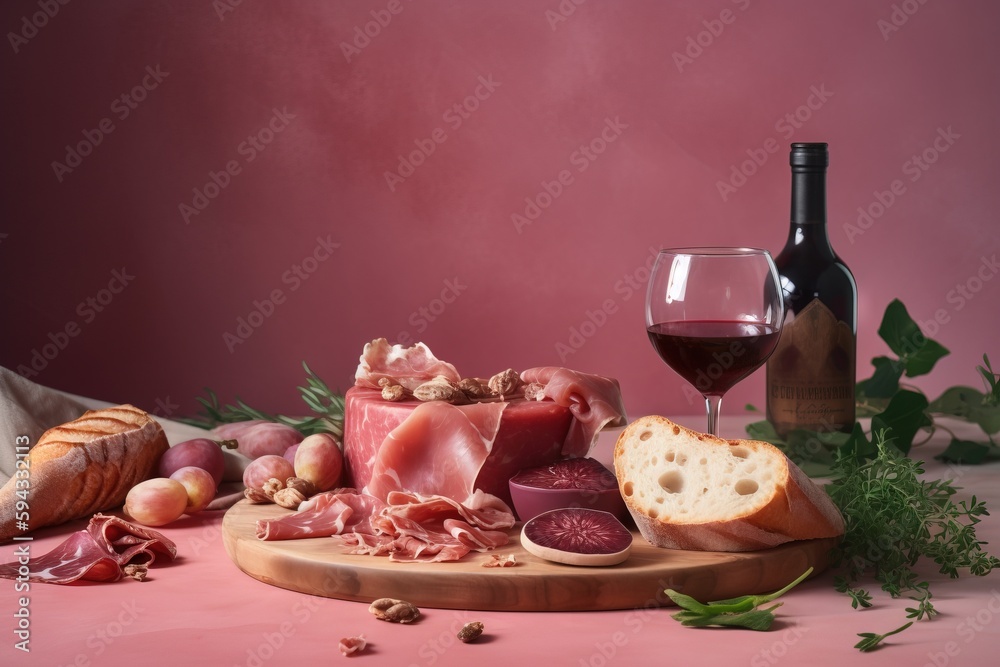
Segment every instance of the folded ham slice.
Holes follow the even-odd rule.
[[[50,552],[29,560],[27,564],[28,582],[65,584],[80,580],[104,582],[118,581],[123,577],[125,564],[151,564],[158,555],[173,560],[177,553],[175,544],[158,532],[128,522],[118,517],[96,514],[91,519],[86,529],[76,532]],[[18,578],[20,563],[14,562],[0,565],[0,578]]]
[[[371,533],[371,518],[379,514],[385,506],[384,502],[372,496],[361,494],[352,489],[339,489],[335,491],[318,494],[304,503],[297,512],[273,520],[259,520],[256,525],[256,534],[259,539],[268,541],[332,536],[346,531]]]
[[[449,363],[437,359],[422,342],[408,348],[401,345],[390,345],[385,338],[379,338],[365,345],[356,374],[356,386],[379,388],[378,382],[382,377],[390,378],[411,391],[421,384],[440,375],[454,383],[462,379],[455,367]]]
[[[521,373],[522,382],[542,384],[542,389],[535,400],[552,400],[558,405],[568,408],[574,417],[563,447],[563,455],[571,457],[582,457],[587,455],[595,442],[600,431],[607,426],[625,426],[627,420],[618,380],[557,367],[540,367],[527,370]]]
[[[388,434],[378,451],[366,489],[367,493],[385,501],[392,492],[407,491],[419,494],[444,496],[462,502],[473,495],[475,481],[491,450],[499,429],[501,417],[508,404],[500,402],[458,406],[436,401],[417,405],[405,420]]]

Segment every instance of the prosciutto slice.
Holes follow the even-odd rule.
[[[81,580],[103,582],[119,581],[124,575],[124,566],[130,564],[150,565],[158,555],[171,560],[176,557],[176,545],[159,532],[135,525],[115,516],[96,514],[91,519],[86,529],[76,532],[50,552],[29,560],[27,564],[28,582],[66,584]],[[12,562],[0,566],[0,578],[19,578],[20,562]]]
[[[391,431],[376,453],[370,480],[365,488],[367,493],[387,502],[390,494],[399,491],[442,496],[462,502],[474,495],[474,483],[492,449],[507,403],[502,402],[457,406],[435,400],[418,405],[400,425]]]
[[[379,549],[388,552],[390,560],[404,562],[433,562],[458,559],[473,551],[486,551],[507,543],[509,538],[507,530],[515,524],[513,515],[503,502],[494,496],[477,491],[465,504],[442,496],[425,496],[403,492],[394,492],[388,497],[389,503],[379,516],[371,519],[376,534],[391,538],[387,548],[383,542]]]
[[[437,359],[425,344],[419,343],[410,347],[404,347],[398,344],[390,346],[386,338],[379,338],[365,345],[356,374],[356,385],[371,388],[379,388],[378,382],[382,377],[390,378],[411,391],[428,380],[441,376],[453,382],[461,381],[461,376],[453,365]]]
[[[383,510],[385,503],[375,497],[358,493],[354,490],[339,490],[319,494],[310,499],[297,512],[274,519],[257,521],[255,528],[257,538],[266,541],[323,537],[340,534],[346,531],[365,533],[371,533],[371,518]]]
[[[608,425],[621,426],[626,424],[627,420],[619,383],[614,379],[580,372],[558,367],[538,367],[521,372],[521,379],[526,383],[539,383],[543,387],[536,400],[549,399],[560,405],[568,408],[574,417],[563,447],[563,455],[571,457],[586,456],[594,444],[601,429]]]

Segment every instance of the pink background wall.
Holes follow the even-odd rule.
[[[420,339],[468,375],[554,363],[620,378],[630,413],[693,414],[703,408],[654,354],[643,331],[642,294],[623,281],[643,278],[649,251],[665,245],[756,245],[778,251],[787,234],[789,141],[829,141],[832,153],[829,206],[831,238],[860,284],[859,378],[869,375],[869,358],[886,350],[875,334],[885,304],[899,296],[918,320],[947,319],[936,335],[953,353],[920,385],[931,394],[952,383],[980,384],[972,370],[984,351],[999,359],[1000,268],[987,262],[1000,251],[997,129],[1000,6],[993,2],[847,1],[583,2],[548,1],[244,2],[222,13],[223,2],[72,2],[47,19],[34,0],[2,5],[2,210],[0,252],[3,323],[0,365],[28,367],[53,337],[65,344],[34,378],[41,383],[108,400],[133,402],[163,414],[191,413],[203,385],[274,410],[296,410],[303,358],[334,386],[348,387],[363,343],[375,337]],[[725,201],[716,185],[771,140],[780,147]],[[511,219],[564,170],[567,184],[531,224],[517,229]],[[226,335],[277,289],[283,299],[244,342],[226,344]],[[732,391],[723,412],[763,403],[763,371]],[[434,151],[390,190],[384,174],[435,136]],[[896,179],[899,194],[868,229],[847,229]],[[570,355],[571,332],[607,302],[611,312]],[[224,185],[197,215],[183,215],[212,173]],[[374,16],[388,23],[347,57],[345,49]],[[101,141],[78,162],[67,162],[67,146],[87,141],[84,130]],[[318,238],[337,246],[305,264],[308,280],[288,273],[319,249]],[[602,134],[611,140],[592,161],[576,151]],[[257,148],[246,141],[270,123],[277,131]],[[906,163],[929,148],[926,172]],[[479,93],[463,117],[448,109]],[[123,267],[127,285],[102,292]],[[142,82],[132,105],[120,100]]]

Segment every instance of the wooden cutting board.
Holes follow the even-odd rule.
[[[656,548],[635,532],[629,560],[611,567],[580,567],[549,562],[527,553],[520,545],[520,523],[512,529],[510,543],[490,553],[514,554],[518,565],[504,568],[486,568],[481,565],[492,556],[473,552],[460,561],[440,563],[396,563],[387,558],[352,554],[337,539],[328,537],[281,541],[260,541],[255,534],[256,520],[274,518],[290,512],[276,505],[253,505],[243,500],[228,511],[222,523],[226,551],[241,570],[262,582],[309,594],[367,603],[382,597],[405,599],[420,607],[508,611],[563,611],[628,609],[672,604],[662,591],[669,587],[703,600],[720,600],[740,595],[771,592],[784,586],[812,565],[815,575],[827,567],[830,551],[837,539],[797,541],[764,551],[735,553],[683,551]]]

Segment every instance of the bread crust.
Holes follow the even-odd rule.
[[[29,532],[121,506],[130,488],[151,475],[169,446],[163,428],[147,413],[133,406],[125,405],[87,412],[77,419],[46,431],[29,451],[27,459],[29,485],[27,495]],[[26,532],[17,525],[18,477],[16,473],[0,490],[0,544]]]
[[[844,534],[844,523],[841,514],[826,492],[805,475],[784,453],[769,443],[750,440],[725,440],[688,429],[660,416],[647,416],[637,420],[624,430],[616,443],[614,452],[615,470],[623,497],[643,537],[655,546],[678,549],[735,552],[770,548],[792,540],[836,537]],[[624,459],[627,455],[626,446],[643,431],[652,427],[694,438],[709,446],[729,447],[741,446],[773,456],[783,473],[776,482],[773,495],[762,504],[723,520],[701,522],[651,518],[649,510],[639,499],[626,492],[626,486],[630,481]],[[654,448],[664,444],[651,439],[642,446]]]

